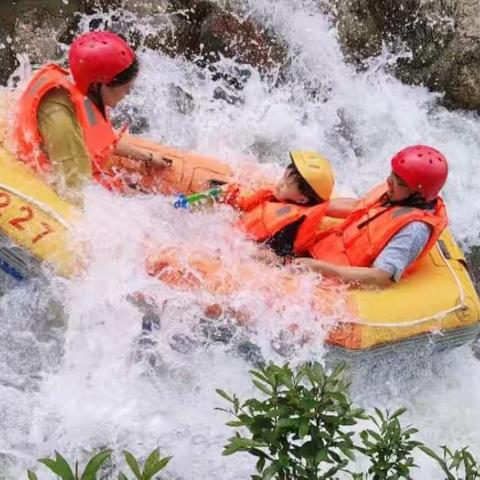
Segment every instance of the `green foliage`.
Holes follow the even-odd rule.
[[[51,459],[47,458],[40,459],[39,461],[49,468],[58,477],[62,480],[96,480],[98,473],[107,460],[111,458],[112,450],[103,450],[91,458],[88,462],[83,473],[79,476],[78,469],[78,462],[75,463],[75,474],[64,457],[55,451],[55,458]],[[171,457],[161,458],[157,447],[149,454],[146,460],[142,471],[136,458],[128,451],[124,452],[125,459],[130,469],[137,480],[152,480],[156,474],[166,467]],[[28,470],[27,473],[28,480],[39,480],[34,472]],[[119,473],[118,480],[128,480],[128,477],[123,473]]]
[[[267,480],[271,478],[305,480],[334,478],[337,473],[343,471],[350,461],[354,459],[355,446],[352,439],[353,435],[351,428],[360,419],[366,418],[362,409],[353,407],[346,393],[347,386],[342,375],[342,368],[335,369],[331,374],[327,374],[320,363],[310,363],[302,365],[295,373],[288,365],[281,367],[272,364],[251,372],[254,384],[266,397],[263,401],[253,398],[241,403],[237,397],[218,390],[219,394],[232,405],[228,411],[237,419],[227,424],[235,428],[243,427],[247,429],[250,435],[246,438],[237,431],[225,447],[224,454],[228,455],[238,452],[247,452],[258,458],[256,467],[259,474],[251,478]]]
[[[411,471],[416,467],[413,454],[418,449],[435,460],[444,474],[444,480],[480,480],[480,464],[466,447],[453,451],[446,446],[441,447],[442,456],[413,438],[418,430],[410,426],[402,427],[400,419],[406,410],[402,408],[394,412],[375,410],[373,415],[366,415],[363,409],[354,407],[350,399],[342,367],[327,373],[321,363],[304,363],[294,371],[287,364],[282,367],[273,364],[251,371],[253,385],[261,392],[260,398],[252,398],[242,402],[235,394],[231,395],[222,390],[216,392],[230,405],[228,409],[219,409],[232,415],[235,419],[226,423],[236,430],[224,448],[224,456],[246,451],[255,457],[257,474],[251,476],[252,480],[336,480],[350,478],[354,480],[411,480]],[[103,450],[90,459],[80,476],[77,461],[73,469],[61,454],[55,451],[55,458],[45,458],[38,460],[62,480],[96,480],[99,471],[112,454],[112,450]],[[167,466],[172,457],[161,457],[157,447],[147,457],[143,465],[128,451],[123,452],[128,467],[135,480],[158,480],[157,474]],[[367,471],[363,473],[350,471],[357,455],[368,461]],[[28,480],[38,480],[36,473],[27,470]],[[366,422],[366,429],[353,428],[359,421]],[[117,480],[133,480],[120,471]]]
[[[142,471],[136,458],[128,451],[124,451],[125,460],[137,480],[152,480],[157,473],[166,467],[172,457],[167,457],[161,458],[158,448],[155,448],[149,455],[146,460]],[[124,473],[120,473],[118,480],[129,480]]]
[[[472,455],[467,447],[452,452],[446,445],[441,447],[443,454],[442,458],[426,446],[419,447],[428,455],[436,461],[446,476],[445,480],[480,480],[480,466],[478,461]]]
[[[363,446],[358,449],[370,459],[371,465],[367,472],[371,475],[372,480],[385,480],[410,479],[410,469],[416,466],[412,454],[415,449],[422,446],[422,443],[411,439],[411,437],[419,431],[415,428],[409,427],[402,429],[399,418],[407,409],[402,408],[390,415],[388,411],[384,414],[379,410],[375,408],[375,415],[368,417],[375,424],[375,429],[366,429],[359,433]]]
[[[234,436],[229,439],[224,449],[224,456],[246,451],[257,458],[256,469],[259,475],[253,475],[252,480],[315,480],[338,479],[337,475],[343,472],[343,478],[350,477],[355,480],[390,480],[411,479],[411,471],[416,467],[413,454],[419,449],[437,461],[446,476],[446,480],[480,480],[479,465],[466,448],[452,453],[447,447],[443,447],[443,458],[412,437],[419,431],[411,426],[401,427],[400,418],[407,410],[403,408],[392,413],[376,409],[373,415],[365,415],[363,410],[353,406],[348,395],[348,386],[343,377],[341,367],[328,374],[319,363],[305,363],[294,372],[287,364],[281,367],[272,364],[251,372],[253,383],[262,394],[263,400],[254,398],[241,402],[236,395],[231,395],[222,390],[216,390],[230,405],[229,409],[219,409],[232,414],[236,418],[226,424],[236,429]],[[349,470],[357,454],[370,461],[367,472],[358,474]],[[357,437],[351,428],[360,420],[366,420],[370,425],[358,432],[359,444],[355,444]]]
[[[91,458],[87,464],[83,473],[79,476],[78,469],[78,462],[75,463],[75,474],[72,469],[72,468],[63,456],[56,451],[54,459],[46,458],[40,459],[39,462],[44,464],[51,471],[57,475],[62,480],[96,480],[96,475],[103,465],[111,456],[112,450],[103,450]],[[29,470],[27,473],[29,480],[38,480],[36,474]]]

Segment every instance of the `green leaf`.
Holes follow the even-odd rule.
[[[252,379],[253,384],[261,391],[267,395],[272,395],[272,390],[268,388],[262,383],[259,381]]]
[[[434,451],[427,447],[423,445],[419,447],[423,452],[432,458],[439,462],[441,462],[443,461]]]
[[[111,456],[112,450],[108,449],[103,451],[102,451],[95,455],[88,463],[81,477],[81,480],[96,480],[96,475],[99,470],[102,466]]]
[[[244,424],[244,422],[240,420],[234,420],[236,421],[231,421],[226,423],[227,426],[234,427],[234,428],[243,426]]]
[[[341,447],[340,448],[340,449],[344,455],[350,459],[351,461],[355,461],[355,456],[352,450],[352,449]]]
[[[327,448],[321,448],[316,455],[315,460],[317,464],[318,464],[327,460],[328,456],[328,452]]]
[[[298,424],[299,420],[294,418],[280,418],[276,424],[276,426],[280,427],[288,427],[295,426]]]
[[[382,442],[383,439],[382,439],[381,435],[380,435],[376,432],[372,430],[368,429],[366,430],[368,433],[368,434],[376,440],[378,441],[376,442]]]
[[[257,462],[256,464],[256,468],[259,473],[261,473],[263,470],[265,466],[266,460],[264,457],[260,457]]]
[[[238,451],[245,451],[249,450],[253,448],[264,448],[268,445],[266,443],[250,439],[244,438],[239,435],[229,438],[229,442],[224,448],[223,455],[230,455]]]
[[[307,435],[309,431],[309,427],[310,423],[308,419],[302,419],[298,430],[298,434],[300,438],[301,439],[302,439]]]
[[[232,445],[231,443],[229,444],[227,444],[224,448],[222,455],[227,456],[231,455],[237,452],[242,450],[243,447],[240,447],[236,445]]]
[[[249,453],[254,456],[270,460],[270,457],[263,451],[258,448],[253,447],[248,449],[248,453]]]
[[[142,480],[149,480],[160,471],[164,469],[172,458],[172,456],[168,456],[158,460],[158,461],[147,470],[144,470],[144,479]]]
[[[124,473],[122,472],[120,472],[118,476],[118,480],[128,480],[128,479]]]
[[[288,410],[284,407],[280,407],[278,408],[273,408],[268,411],[265,413],[265,417],[268,418],[279,417],[284,416],[288,414]]]
[[[270,384],[270,380],[267,375],[265,375],[262,371],[256,370],[252,370],[251,369],[250,374],[255,377],[261,381],[265,383]]]
[[[62,480],[75,480],[73,473],[70,467],[66,461],[61,455],[56,452],[56,460],[48,459],[49,458],[40,459],[39,462],[42,463],[49,468],[52,472],[61,477]]]
[[[401,408],[396,411],[391,415],[390,420],[392,420],[404,414],[407,410],[408,409],[404,407],[402,408]]]
[[[234,399],[228,394],[223,390],[219,389],[216,389],[217,394],[224,398],[226,400],[231,403],[234,403]]]
[[[272,464],[263,471],[262,480],[271,480],[278,471],[279,470],[279,466],[275,464]]]
[[[64,470],[65,474],[65,478],[69,480],[74,478],[73,472],[72,471],[67,461],[66,460],[59,452],[55,451],[57,465],[58,465]]]
[[[28,480],[38,480],[38,478],[35,473],[29,470],[27,472]]]
[[[383,414],[378,408],[374,408],[375,411],[379,419],[383,422],[385,422],[385,418]],[[388,415],[388,412],[387,413]]]
[[[412,427],[405,429],[403,432],[404,437],[407,438],[417,433],[418,433],[418,429],[414,428],[415,427]]]
[[[143,471],[142,480],[149,480],[147,476],[147,475],[151,469],[157,462],[160,458],[159,449],[155,448],[149,455],[146,460],[144,466]]]
[[[141,472],[137,461],[135,458],[129,451],[126,450],[123,452],[127,463],[134,474],[138,480],[143,480]]]

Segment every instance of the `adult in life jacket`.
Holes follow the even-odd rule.
[[[108,117],[108,109],[113,108],[129,93],[138,74],[139,66],[135,53],[122,38],[111,32],[89,32],[76,37],[69,50],[70,72],[55,64],[47,64],[34,74],[19,102],[16,130],[16,140],[19,158],[45,177],[61,195],[77,203],[81,203],[80,189],[90,180],[94,178],[109,189],[114,189],[119,186],[115,179],[105,173],[104,168],[111,154],[115,154],[152,165],[166,167],[170,163],[154,153],[146,153],[126,143],[113,128]]]
[[[230,186],[225,199],[226,203],[243,212],[240,216],[239,223],[240,228],[251,238],[267,247],[257,258],[264,260],[277,260],[271,253],[283,258],[293,257],[304,251],[312,242],[317,226],[321,223],[327,209],[329,200],[334,186],[334,175],[329,161],[322,155],[313,151],[292,151],[290,155],[291,162],[287,167],[281,180],[275,187],[261,189],[253,193],[236,186]]]
[[[448,164],[444,155],[432,147],[421,145],[414,145],[401,150],[391,159],[391,172],[386,183],[374,188],[363,199],[333,199],[328,206],[327,215],[345,219],[340,224],[317,234],[315,243],[309,248],[308,255],[312,258],[303,258],[296,260],[296,264],[328,276],[363,285],[386,287],[395,281],[399,281],[405,273],[413,270],[418,260],[429,252],[448,223],[445,205],[439,193],[446,181],[448,174]]]

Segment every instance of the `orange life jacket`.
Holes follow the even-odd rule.
[[[351,214],[340,224],[317,234],[315,243],[308,251],[313,258],[324,260],[338,265],[366,267],[371,266],[376,258],[394,235],[409,223],[416,221],[424,222],[431,227],[431,234],[427,244],[417,260],[430,251],[448,223],[445,205],[442,199],[438,196],[434,212],[406,206],[385,206],[384,204],[387,187],[383,184],[371,190],[361,202],[359,208]]]
[[[274,189],[268,187],[259,189],[255,191],[251,191],[249,188],[243,187],[237,184],[229,184],[225,193],[223,201],[227,204],[238,210],[248,212],[267,200],[268,201],[275,200]]]
[[[16,132],[17,151],[19,158],[38,172],[50,173],[52,169],[50,160],[41,147],[43,142],[38,126],[38,111],[41,101],[47,93],[56,88],[62,88],[67,91],[74,106],[77,120],[82,130],[86,148],[92,161],[92,170],[95,179],[108,188],[112,188],[116,186],[115,180],[104,172],[104,166],[118,139],[113,127],[96,106],[87,96],[83,95],[69,78],[69,72],[55,64],[48,64],[35,73],[20,100],[18,106]]]
[[[263,189],[250,196],[237,197],[236,206],[245,211],[241,216],[239,223],[241,228],[253,239],[258,242],[262,242],[272,237],[286,227],[304,218],[296,235],[293,247],[293,253],[298,254],[305,252],[315,239],[317,228],[321,223],[329,203],[327,202],[311,207],[305,207],[289,203],[276,201],[272,190]]]

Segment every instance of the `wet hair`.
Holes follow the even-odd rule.
[[[128,67],[118,74],[106,85],[110,87],[116,87],[124,85],[131,81],[135,79],[138,74],[139,70],[139,65],[136,55],[132,62],[129,67]],[[93,83],[88,87],[87,95],[97,107],[101,112],[104,117],[106,117],[106,111],[103,99],[101,93],[101,83]]]
[[[424,210],[430,210],[434,209],[437,203],[437,199],[436,198],[430,201],[425,200],[425,199],[420,192],[413,192],[410,196],[405,199],[398,201],[392,201],[387,199],[385,202],[386,205],[393,206],[399,206],[416,208]]]
[[[133,80],[137,77],[139,70],[139,64],[138,60],[135,55],[131,65],[125,69],[113,78],[112,81],[106,85],[110,87],[115,87],[119,86],[124,85]]]
[[[309,201],[304,205],[309,206],[313,206],[323,202],[324,200],[319,196],[302,176],[293,162],[288,165],[287,170],[291,172],[295,175],[295,179],[296,185],[300,193],[306,197]]]

